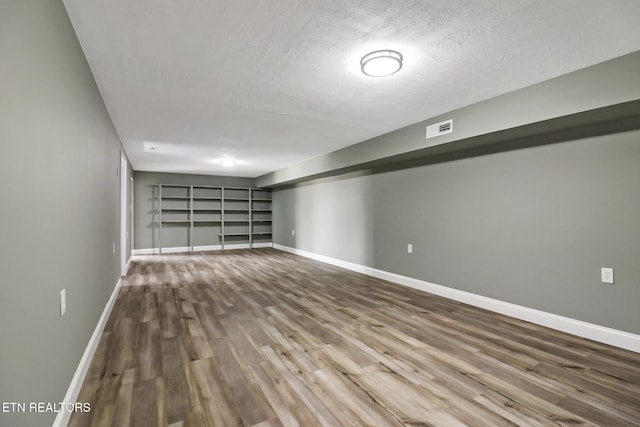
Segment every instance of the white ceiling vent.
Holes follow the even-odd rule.
[[[426,137],[427,139],[454,132],[453,131],[453,118],[445,121],[430,125],[426,127]]]

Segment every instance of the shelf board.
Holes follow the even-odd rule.
[[[194,220],[193,222],[194,224],[211,223],[222,223],[222,221],[220,220]]]
[[[220,197],[195,197],[194,195],[193,200],[196,201],[208,201],[212,200],[219,201],[223,199]]]
[[[224,200],[227,201],[248,201],[251,199],[247,198],[240,198],[224,197]]]
[[[223,236],[248,236],[251,234],[247,233],[226,233],[222,234],[219,235]]]
[[[160,222],[165,223],[179,223],[190,224],[191,222],[191,220],[163,220]]]
[[[191,210],[192,209],[176,208],[177,209],[171,208],[162,208],[161,211],[164,212],[190,212]]]
[[[228,223],[248,223],[251,221],[247,220],[226,220],[223,222]]]
[[[167,196],[163,195],[161,198],[161,200],[191,200],[191,197],[187,196]]]
[[[250,234],[254,235],[270,235],[273,233],[269,232],[255,232]]]
[[[271,199],[256,198],[252,198],[252,201],[266,202],[270,202],[273,200]]]
[[[225,212],[249,212],[249,209],[224,209]]]
[[[269,209],[252,209],[253,212],[270,212],[273,210]]]
[[[252,222],[265,223],[270,223],[273,221],[271,220],[265,220],[259,219],[261,220],[254,220],[256,219],[252,220]]]
[[[196,212],[220,212],[223,210],[219,209],[198,209],[194,208],[193,211]]]

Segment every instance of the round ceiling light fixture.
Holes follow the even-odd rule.
[[[229,167],[235,166],[236,162],[236,160],[231,158],[224,158],[220,160],[220,163],[222,166]]]
[[[366,75],[373,77],[384,77],[393,75],[401,69],[403,64],[403,56],[399,52],[391,50],[378,50],[365,55],[360,62],[362,72]]]

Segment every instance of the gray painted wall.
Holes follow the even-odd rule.
[[[281,244],[529,307],[633,333],[640,334],[640,312],[637,307],[640,297],[640,228],[637,223],[640,216],[640,131],[625,132],[393,171],[328,178],[274,191],[274,242]],[[600,284],[600,267],[614,267],[615,285]],[[408,243],[413,244],[413,254],[406,253]]]
[[[134,231],[135,235],[134,244],[134,249],[147,249],[157,247],[157,240],[156,226],[153,222],[153,187],[158,184],[197,185],[251,188],[255,186],[255,179],[251,178],[213,176],[189,174],[143,172],[135,171],[134,176],[134,193],[135,207]],[[164,231],[162,238],[162,247],[175,247],[187,245],[186,232],[181,233],[178,228],[175,233]]]
[[[0,2],[0,175],[0,270],[2,277],[0,290],[0,402],[58,402],[62,401],[91,335],[119,276],[119,253],[112,254],[113,242],[119,252],[119,176],[120,143],[61,1],[39,0]],[[55,414],[8,414],[0,412],[0,426],[51,426]],[[59,293],[64,287],[67,293],[67,315],[59,318]]]

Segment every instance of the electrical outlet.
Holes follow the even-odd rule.
[[[292,236],[295,236],[295,229],[292,229],[291,232]]]
[[[65,315],[66,311],[66,289],[64,289],[60,291],[60,317],[62,317]]]
[[[413,246],[412,244],[408,244],[407,247],[407,253],[411,254],[413,251]]]
[[[114,241],[112,244],[112,253],[115,254],[116,252],[116,246]]]
[[[601,282],[603,283],[610,284],[614,284],[613,268],[601,268]]]

